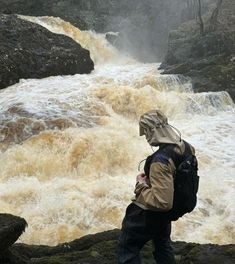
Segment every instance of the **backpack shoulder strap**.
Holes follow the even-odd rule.
[[[175,145],[170,145],[163,149],[163,150],[167,155],[168,156],[172,159],[176,168],[177,168],[180,163],[182,162],[183,158],[183,156],[178,154],[174,149],[175,149]]]
[[[185,141],[183,141],[185,146],[184,156],[192,155],[193,154],[190,146],[189,143],[188,143]]]
[[[150,169],[151,164],[154,162],[168,163],[168,158],[166,157],[168,157],[167,153],[160,148],[161,149],[159,149],[151,155],[147,157],[144,167],[144,171],[147,177],[149,177]]]
[[[180,164],[187,156],[192,154],[192,152],[189,143],[183,140],[183,141],[185,148],[183,155],[181,155],[175,151],[175,149],[176,145],[169,145],[165,148],[163,150],[173,161],[175,165],[176,169]]]
[[[146,176],[149,177],[150,169],[150,167],[152,163],[154,157],[159,150],[158,150],[146,158],[145,164],[144,167],[144,171]]]
[[[178,154],[174,149],[175,149],[176,145],[174,144],[167,144],[166,147],[161,148],[159,149],[151,155],[147,157],[144,167],[145,175],[146,173],[147,177],[149,176],[150,168],[151,165],[154,160],[154,158],[156,155],[160,156],[161,154],[172,159],[176,168],[180,165],[180,163],[184,160],[186,156],[190,155],[192,152],[189,144],[185,141],[183,141],[185,145],[185,150],[183,155]]]

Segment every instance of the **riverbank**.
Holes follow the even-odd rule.
[[[24,219],[12,215],[0,214],[0,220],[1,224],[0,233],[0,247],[5,249],[0,254],[0,260],[1,264],[32,264],[36,263],[41,264],[95,264],[99,263],[106,264],[112,264],[117,263],[117,242],[120,234],[120,230],[116,229],[85,236],[70,242],[60,244],[54,247],[42,245],[33,245],[19,244],[9,245],[14,242],[26,228],[26,223]],[[228,264],[233,264],[235,260],[235,245],[225,245],[205,244],[189,243],[178,241],[173,242],[173,246],[177,263],[178,264],[215,264],[219,263]],[[143,249],[141,253],[143,264],[150,264],[155,262],[152,256],[152,246],[149,242]]]
[[[235,47],[235,20],[233,15],[235,10],[235,6],[234,1],[227,0],[223,2],[219,13],[215,31],[211,29],[210,20],[211,12],[203,17],[204,23],[204,32],[200,34],[198,23],[194,20],[184,23],[176,30],[170,32],[168,43],[168,50],[165,58],[160,68],[163,70],[163,74],[182,74],[191,78],[193,85],[194,92],[206,92],[210,91],[214,92],[221,91],[226,91],[229,93],[233,100],[235,100]]]

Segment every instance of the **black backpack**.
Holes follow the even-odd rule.
[[[176,221],[180,217],[187,213],[190,213],[195,208],[197,201],[197,194],[199,183],[199,177],[197,173],[198,169],[198,165],[197,158],[192,153],[190,147],[188,143],[184,141],[185,147],[185,151],[183,156],[178,154],[173,150],[175,145],[168,145],[168,147],[158,150],[159,151],[164,153],[173,160],[176,168],[174,175],[174,193],[173,206],[171,210],[167,212],[162,213],[163,217],[170,221]],[[149,171],[152,159],[155,153],[151,156],[146,159],[145,169],[149,176]]]

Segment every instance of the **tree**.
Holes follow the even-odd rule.
[[[198,22],[200,29],[200,34],[203,35],[204,35],[204,23],[202,17],[202,9],[201,0],[197,0],[198,4],[198,10],[197,14]]]
[[[223,0],[219,0],[217,1],[217,5],[216,7],[213,11],[211,17],[209,21],[209,31],[215,31],[217,29],[218,23],[218,17],[219,13]]]

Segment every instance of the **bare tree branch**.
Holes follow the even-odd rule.
[[[219,11],[221,7],[223,0],[219,0],[217,1],[217,5],[216,7],[213,11],[209,22],[209,31],[215,31],[217,29],[218,23],[218,19]]]
[[[203,35],[204,33],[204,23],[202,17],[202,9],[201,0],[197,0],[198,4],[198,15],[197,13],[199,28],[200,26],[200,34]]]

